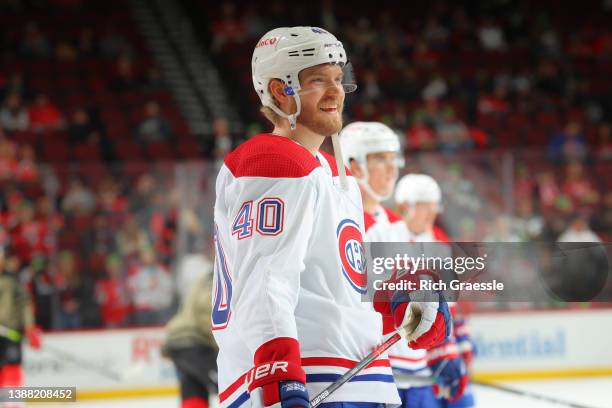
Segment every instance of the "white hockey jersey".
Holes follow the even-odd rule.
[[[415,350],[410,348],[407,341],[402,339],[391,347],[388,351],[388,356],[394,373],[396,378],[397,388],[404,389],[416,386],[422,386],[422,382],[419,383],[401,376],[403,374],[411,376],[416,375],[426,377],[431,377],[432,373],[427,364],[427,354],[426,350],[422,349]],[[380,205],[375,214],[364,213],[366,231],[365,242],[405,242],[410,241],[411,235],[406,226],[405,222],[391,210]]]
[[[370,303],[360,300],[367,287],[362,242],[363,230],[363,210],[358,184],[349,176],[349,191],[341,190],[334,158],[321,152],[315,156],[291,139],[263,133],[248,140],[226,157],[216,182],[215,225],[216,254],[212,320],[214,336],[219,346],[218,369],[221,407],[255,406],[256,402],[251,401],[245,381],[247,372],[253,367],[254,354],[262,344],[279,337],[287,337],[299,340],[302,366],[306,373],[307,388],[311,397],[318,394],[382,342],[382,320]],[[350,402],[355,401],[400,404],[388,358],[385,354],[330,396],[325,402]]]

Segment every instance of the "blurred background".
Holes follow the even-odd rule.
[[[280,26],[315,25],[331,31],[344,43],[356,72],[358,91],[346,97],[345,124],[356,120],[383,121],[399,134],[408,164],[403,172],[426,172],[442,185],[444,210],[439,222],[453,240],[501,242],[560,241],[611,241],[612,231],[612,0],[558,1],[416,2],[400,5],[393,2],[277,1],[262,3],[251,1],[210,2],[194,0],[0,0],[0,244],[7,252],[2,268],[17,273],[35,299],[37,324],[61,342],[86,330],[145,327],[147,350],[158,348],[162,325],[172,316],[193,277],[212,270],[212,213],[215,175],[226,153],[254,134],[272,129],[258,111],[260,104],[251,84],[250,61],[254,45],[267,30]],[[574,363],[527,367],[522,371],[612,374],[612,355],[592,348],[589,357],[571,355],[572,342],[551,328],[551,336]],[[612,324],[609,304],[554,304],[536,306],[586,315],[592,329]],[[534,310],[535,304],[496,305],[500,310],[515,309]],[[158,374],[170,385],[172,373],[166,368]],[[48,375],[43,361],[29,370]],[[483,368],[508,374],[507,366],[487,366]],[[475,331],[481,305],[468,308],[475,316]],[[503,361],[521,356],[501,352]],[[552,318],[541,310],[528,316]],[[134,339],[127,341],[134,357]]]

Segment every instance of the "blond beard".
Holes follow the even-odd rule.
[[[342,128],[342,119],[343,105],[338,106],[338,114],[335,118],[321,116],[322,119],[317,119],[318,109],[316,114],[298,115],[298,122],[316,133],[327,137],[339,132]]]

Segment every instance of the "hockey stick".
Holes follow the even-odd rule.
[[[95,363],[78,358],[71,353],[62,350],[45,344],[42,350],[48,352],[61,360],[68,361],[80,367],[88,369],[93,372],[118,382],[122,382],[139,374],[145,368],[136,365],[130,366],[124,372],[120,373],[108,368]],[[0,337],[4,337],[15,342],[19,342],[23,340],[23,334],[17,330],[0,325]]]
[[[473,384],[521,396],[552,403],[563,406],[573,408],[594,408],[589,406],[588,406],[539,394],[520,390],[502,385],[470,379],[470,382]],[[416,382],[419,386],[424,385],[424,386],[436,383],[435,377],[428,377],[405,374],[398,374],[395,376],[405,380]]]
[[[398,342],[402,337],[399,332],[394,332],[396,333],[380,345],[356,365],[344,374],[337,380],[320,393],[310,401],[311,408],[315,408],[324,401],[324,400],[341,386],[353,378],[358,373],[383,353],[394,344]]]

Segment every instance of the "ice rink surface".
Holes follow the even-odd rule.
[[[519,382],[514,381],[510,382],[500,383],[518,390],[527,391],[582,405],[591,408],[612,408],[612,377],[565,379]],[[515,408],[519,407],[544,408],[563,407],[564,405],[550,403],[497,390],[475,385],[473,389],[476,394],[478,408]],[[68,406],[72,408],[103,408],[111,407],[134,408],[179,408],[178,397],[168,397],[160,398],[151,398],[116,400],[90,401],[77,402]],[[47,404],[36,404],[37,407],[56,407],[69,405]],[[216,408],[218,404],[213,404],[211,408]]]

